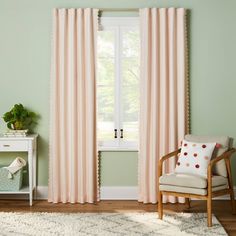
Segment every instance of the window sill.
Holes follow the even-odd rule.
[[[136,147],[98,147],[98,151],[101,152],[106,152],[104,151],[108,152],[110,151],[117,152],[138,152],[138,148]]]

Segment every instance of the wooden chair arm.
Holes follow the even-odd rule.
[[[179,149],[172,152],[163,156],[164,157],[161,157],[158,163],[158,176],[159,178],[162,174],[163,165],[164,161],[165,161],[171,157],[176,156],[177,156],[177,155],[181,150],[181,148],[179,148]]]
[[[208,169],[210,168],[211,170],[213,166],[218,162],[224,159],[230,158],[233,153],[236,152],[236,149],[234,148],[231,149],[225,152],[221,155],[220,156],[213,159],[212,159],[208,165]]]
[[[210,180],[211,183],[212,173],[212,169],[215,164],[220,161],[224,159],[225,161],[229,160],[229,159],[236,150],[235,148],[233,148],[225,152],[221,155],[218,157],[217,157],[210,161],[210,163],[208,165],[208,170],[207,172],[208,184]]]

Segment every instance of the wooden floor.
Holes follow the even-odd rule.
[[[13,212],[11,211],[18,212],[69,212],[73,213],[78,212],[157,212],[157,205],[151,204],[143,204],[136,201],[102,201],[96,204],[52,204],[45,201],[35,201],[33,206],[29,208],[28,202],[23,200],[0,200],[0,211]],[[213,212],[218,219],[224,227],[230,236],[236,236],[236,215],[231,215],[231,209],[230,202],[225,200],[213,200]],[[206,201],[191,201],[191,208],[187,210],[187,206],[184,204],[164,204],[164,213],[187,212],[206,212]]]

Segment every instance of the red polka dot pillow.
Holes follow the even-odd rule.
[[[182,143],[181,151],[179,155],[178,160],[176,164],[175,173],[193,174],[201,176],[205,178],[207,177],[207,168],[212,156],[214,150],[216,145],[216,143],[199,143],[189,142],[185,140]]]

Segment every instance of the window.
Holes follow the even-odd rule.
[[[98,103],[98,134],[99,146],[106,147],[122,148],[137,147],[138,137],[139,96],[139,51],[140,53],[139,30],[138,19],[133,17],[131,18],[115,18],[103,17],[101,21],[102,30],[98,31],[98,85],[97,89]]]

